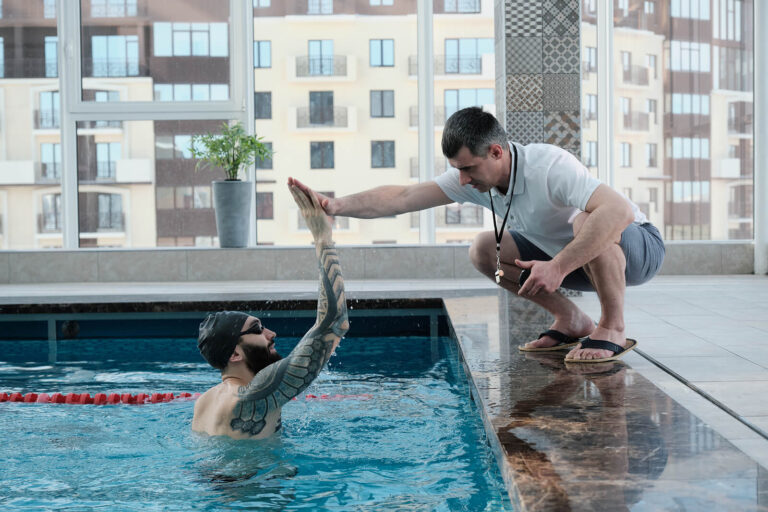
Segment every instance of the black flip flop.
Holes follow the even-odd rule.
[[[548,347],[532,347],[518,346],[519,350],[525,352],[540,352],[557,351],[569,348],[581,343],[583,339],[569,336],[557,330],[551,329],[539,334],[539,339],[544,336],[548,336],[556,340],[558,344]]]
[[[586,349],[596,349],[612,351],[614,354],[606,358],[594,359],[566,359],[565,363],[597,363],[615,361],[636,347],[638,343],[635,339],[625,338],[628,343],[627,347],[622,347],[614,343],[604,340],[594,340],[588,337],[581,342],[581,348]]]

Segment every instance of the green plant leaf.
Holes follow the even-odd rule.
[[[262,142],[263,138],[247,134],[241,123],[230,125],[224,121],[221,127],[221,134],[207,133],[203,135],[196,135],[192,137],[189,149],[193,157],[197,160],[195,169],[218,169],[223,170],[228,180],[237,180],[241,170],[253,164],[257,158],[262,161],[274,153]]]

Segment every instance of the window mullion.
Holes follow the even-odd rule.
[[[598,8],[597,31],[597,76],[598,96],[601,100],[602,109],[598,107],[597,118],[598,146],[597,150],[598,154],[597,164],[598,178],[603,182],[611,186],[613,185],[614,149],[615,143],[613,125],[613,77],[614,70],[613,61],[613,1],[601,3]]]
[[[755,142],[768,140],[768,4],[762,1],[757,1],[753,3],[754,15],[754,52],[755,66],[753,95],[754,99],[754,129],[753,138]],[[753,144],[754,152],[754,199],[753,204],[755,248],[754,257],[754,271],[756,275],[765,275],[768,271],[768,148],[765,144],[758,143]]]
[[[434,60],[433,35],[433,0],[423,0],[418,3],[417,13],[418,77],[418,104],[419,122],[418,126],[419,180],[422,183],[432,180],[434,176],[434,72],[433,64]],[[434,208],[420,211],[419,238],[421,244],[434,244],[436,240]]]

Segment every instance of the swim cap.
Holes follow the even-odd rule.
[[[241,330],[249,315],[241,312],[229,311],[224,311],[208,315],[199,326],[198,347],[201,354],[211,366],[220,370],[225,368],[239,340]]]

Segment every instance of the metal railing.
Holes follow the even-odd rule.
[[[434,117],[434,122],[435,126],[444,126],[446,118],[446,112],[444,106],[435,106]],[[409,109],[409,127],[418,127],[418,106],[411,106]]]
[[[478,56],[434,55],[433,74],[440,75],[457,74],[461,75],[466,74],[482,74],[482,57]],[[418,56],[412,54],[409,58],[409,76],[415,76],[418,74]]]
[[[83,62],[83,72],[84,76],[93,77],[116,77],[139,76],[143,76],[147,73],[143,66],[140,66],[138,59],[88,59]]]
[[[348,107],[333,107],[318,109],[312,109],[309,107],[299,107],[297,110],[297,128],[323,127],[346,128],[349,126],[348,115]]]
[[[97,169],[96,180],[114,180],[116,173],[116,161],[107,160],[109,161],[97,161]]]
[[[623,115],[623,126],[625,130],[640,131],[649,131],[649,114],[645,112],[638,112],[634,111]]]
[[[628,69],[623,69],[623,82],[627,84],[645,86],[649,84],[649,71],[647,67],[635,65],[631,65]]]
[[[445,158],[441,155],[439,156],[435,156],[434,167],[434,177],[438,176],[442,174],[447,170],[447,166]],[[416,157],[410,157],[410,178],[419,178],[419,159],[416,155]]]
[[[296,77],[323,76],[347,76],[347,57],[342,55],[337,55],[326,57],[317,57],[304,55],[296,58]]]
[[[53,216],[41,214],[37,214],[37,233],[61,233],[62,229],[61,213],[57,213],[57,214]]]
[[[60,129],[60,117],[59,110],[47,109],[42,109],[38,110],[35,110],[35,129]]]

